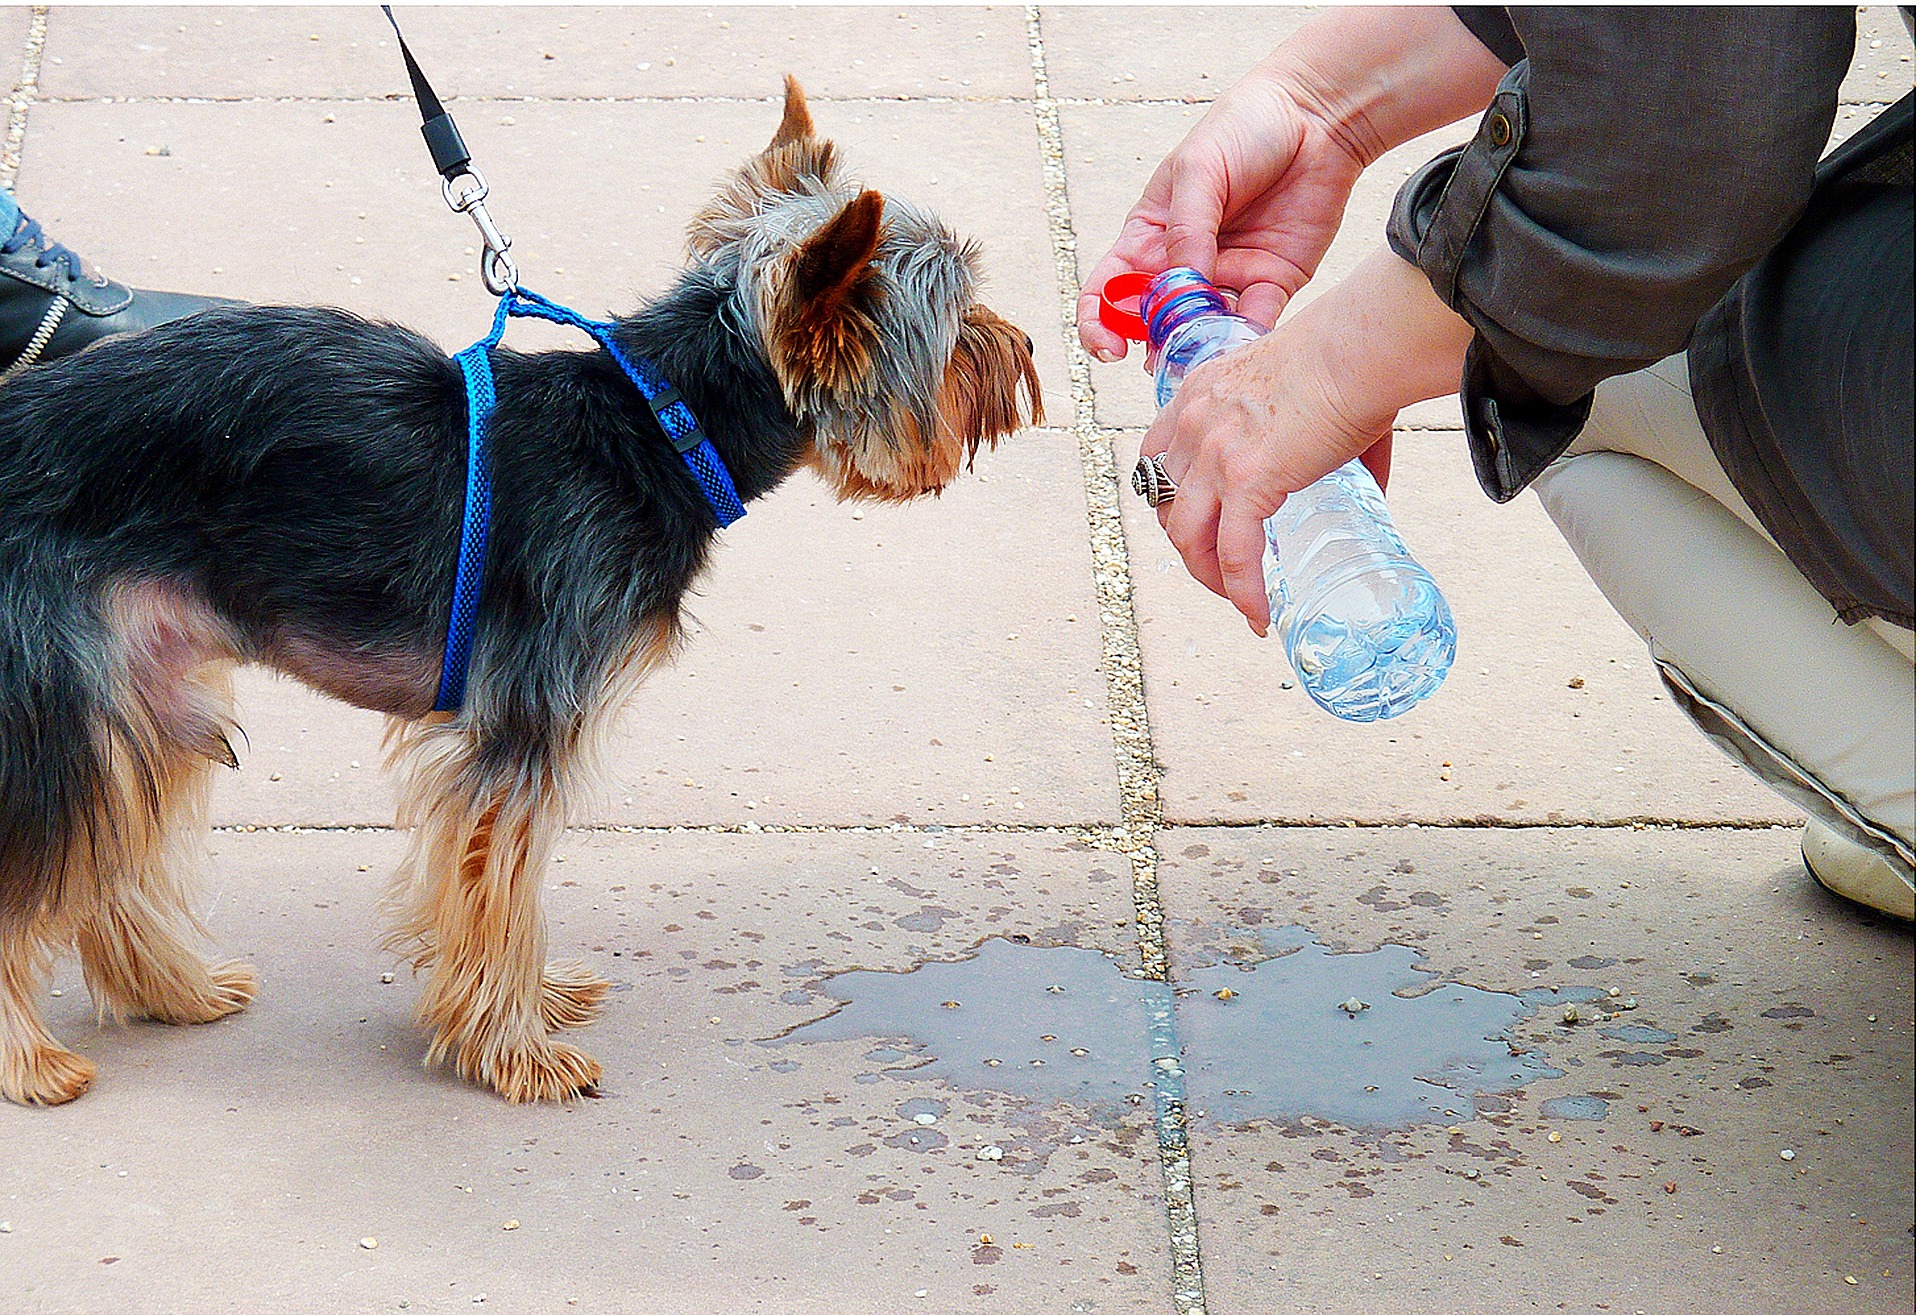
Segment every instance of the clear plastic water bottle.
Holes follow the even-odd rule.
[[[1272,618],[1299,681],[1318,705],[1346,721],[1367,722],[1401,715],[1435,691],[1456,657],[1456,632],[1449,606],[1430,574],[1413,559],[1393,526],[1379,486],[1357,458],[1289,498],[1265,524],[1264,574]],[[1255,325],[1232,313],[1221,293],[1194,269],[1178,266],[1152,278],[1126,274],[1108,284],[1101,318],[1119,333],[1147,341],[1154,373],[1157,405],[1165,406],[1193,368],[1261,337]],[[1140,308],[1136,318],[1106,312],[1137,292]]]

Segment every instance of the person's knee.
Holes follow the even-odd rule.
[[[1865,628],[1840,625],[1831,607],[1777,549],[1710,497],[1651,461],[1615,452],[1594,452],[1557,461],[1534,485],[1544,506],[1608,601],[1648,644],[1672,697],[1714,741],[1801,807],[1882,833],[1911,868],[1914,836],[1914,663]]]

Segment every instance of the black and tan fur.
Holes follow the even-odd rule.
[[[0,1096],[54,1105],[84,1093],[96,1071],[47,1032],[39,1007],[55,956],[76,947],[101,1016],[202,1023],[244,1008],[256,990],[250,966],[204,962],[192,902],[212,768],[235,763],[229,671],[263,663],[347,702],[386,714],[412,847],[393,889],[393,944],[425,976],[419,1015],[432,1034],[430,1054],[514,1101],[564,1098],[596,1087],[600,1065],[551,1034],[592,1020],[608,987],[581,966],[549,965],[537,890],[556,835],[590,786],[597,745],[624,698],[675,649],[681,601],[706,562],[716,520],[642,400],[604,351],[498,352],[492,443],[494,516],[466,706],[451,722],[429,717],[440,673],[465,481],[465,394],[458,367],[418,334],[328,309],[228,307],[101,345],[0,387]],[[1037,381],[1026,337],[977,302],[974,253],[914,206],[847,184],[793,82],[774,142],[739,171],[694,223],[689,266],[665,294],[619,324],[622,347],[652,359],[688,398],[749,504],[804,465],[847,496],[900,500],[939,490],[978,450],[1039,415]]]

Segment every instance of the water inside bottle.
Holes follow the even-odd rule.
[[[1449,608],[1426,572],[1373,567],[1324,592],[1310,616],[1292,616],[1282,633],[1290,659],[1304,688],[1318,705],[1347,721],[1368,722],[1402,715],[1433,692],[1444,679],[1455,657],[1456,638]]]
[[[1327,524],[1311,488],[1295,495],[1267,524],[1266,576],[1272,620],[1301,685],[1320,707],[1347,721],[1367,722],[1399,716],[1436,691],[1455,658],[1456,634],[1449,607],[1430,574],[1406,557],[1397,560],[1336,524]],[[1283,554],[1296,560],[1311,559],[1316,568],[1303,595],[1281,567],[1283,537],[1304,534],[1306,551]],[[1386,541],[1398,549],[1397,535]]]

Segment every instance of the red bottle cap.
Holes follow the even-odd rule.
[[[1108,279],[1101,292],[1099,316],[1102,325],[1124,338],[1136,341],[1145,341],[1149,335],[1141,311],[1140,299],[1154,276],[1140,271],[1130,271]]]

